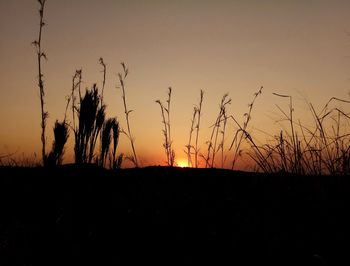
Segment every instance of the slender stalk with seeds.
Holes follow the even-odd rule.
[[[164,126],[163,134],[164,136],[164,142],[163,146],[166,152],[168,166],[173,166],[175,162],[175,153],[173,149],[172,148],[172,142],[170,133],[171,128],[170,123],[170,107],[171,99],[172,89],[173,88],[169,87],[168,92],[168,97],[166,101],[167,102],[167,106],[166,108],[163,104],[159,99],[154,102],[158,103],[161,109],[162,118],[162,122]]]
[[[105,85],[106,77],[106,64],[104,62],[102,57],[100,57],[99,62],[103,68],[102,73],[103,71],[103,81],[102,85],[101,100],[101,108],[103,104],[103,98]]]
[[[123,131],[121,132],[125,133],[128,138],[130,142],[133,154],[132,156],[127,158],[129,159],[134,163],[135,167],[138,167],[138,161],[136,153],[134,141],[135,141],[133,136],[132,135],[130,125],[129,117],[130,113],[134,110],[128,110],[127,106],[125,88],[125,80],[129,72],[129,71],[124,62],[121,63],[123,70],[123,74],[119,73],[118,74],[120,84],[122,91],[122,96],[127,126],[127,133]]]
[[[187,163],[189,167],[193,167],[192,159],[192,155],[191,150],[193,148],[192,141],[192,135],[194,130],[194,126],[196,118],[196,116],[198,112],[197,107],[194,107],[193,111],[193,115],[191,120],[191,124],[189,136],[189,140],[187,145],[185,146],[187,150],[185,150],[186,156],[187,154],[188,162],[189,163]]]
[[[220,109],[215,122],[212,126],[212,131],[211,135],[210,140],[207,141],[208,148],[207,151],[207,155],[204,159],[206,163],[206,168],[210,167],[214,167],[215,160],[215,156],[217,151],[217,142],[220,129],[221,125],[221,123],[223,120],[223,116],[225,112],[226,106],[227,105],[231,103],[231,98],[227,99],[228,95],[229,94],[225,94],[222,98],[220,104]]]
[[[166,122],[164,110],[165,108],[160,100],[156,100],[155,102],[159,104],[161,111],[162,118],[162,122],[164,126],[164,129],[162,130],[164,137],[164,141],[163,146],[165,150],[167,161],[167,165],[170,165],[169,147],[168,138],[168,131],[167,122]]]
[[[44,166],[46,163],[46,138],[45,133],[46,125],[46,121],[48,117],[48,112],[46,112],[44,106],[45,108],[44,95],[45,97],[44,83],[42,69],[42,58],[47,59],[46,54],[43,52],[41,43],[42,39],[42,32],[44,25],[45,27],[44,16],[44,11],[46,0],[38,0],[38,1],[40,5],[39,11],[40,21],[39,28],[38,39],[33,42],[33,44],[36,48],[37,59],[38,67],[38,84],[40,97],[41,117],[41,131],[42,153],[42,161]]]
[[[226,156],[224,156],[224,151],[225,135],[227,123],[228,118],[226,113],[226,109],[224,109],[223,114],[223,127],[221,132],[222,136],[221,143],[219,145],[219,149],[221,149],[221,168],[224,168],[224,164],[226,160]]]
[[[231,104],[231,100],[230,98],[226,100],[226,99],[228,96],[228,94],[225,94],[222,99],[220,106],[220,110],[215,126],[214,125],[215,131],[215,135],[214,144],[212,148],[212,160],[211,167],[214,167],[215,159],[216,152],[219,151],[220,147],[217,149],[217,143],[220,130],[222,122],[224,122],[227,120],[226,113],[226,105]],[[225,123],[223,131],[223,137],[225,134],[224,130],[226,129],[226,123]]]
[[[244,138],[248,139],[251,143],[256,152],[260,153],[260,151],[254,142],[247,130],[248,125],[251,120],[251,115],[253,108],[255,102],[258,96],[262,94],[263,86],[261,86],[259,90],[255,93],[254,94],[252,102],[248,105],[248,112],[244,114],[245,118],[245,121],[243,122],[243,126],[232,116],[230,116],[238,127],[238,129],[235,134],[229,149],[230,150],[232,149],[234,145],[235,145],[232,163],[231,168],[233,170],[238,158],[241,154],[241,152],[240,148]]]
[[[76,133],[76,129],[75,114],[77,110],[76,103],[75,104],[76,99],[75,94],[76,89],[79,88],[79,101],[80,103],[82,99],[81,96],[80,88],[82,77],[82,69],[78,70],[77,69],[72,79],[72,87],[71,96],[72,106],[71,104],[72,112],[72,120],[73,125],[72,126],[74,133]]]
[[[200,90],[200,99],[199,104],[197,107],[197,122],[196,129],[195,146],[195,167],[198,168],[198,157],[199,153],[198,142],[199,136],[200,124],[201,118],[202,106],[204,95],[204,91],[202,90]]]

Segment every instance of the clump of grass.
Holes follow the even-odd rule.
[[[103,125],[101,133],[101,147],[100,160],[100,164],[103,168],[109,152],[110,145],[112,137],[112,131],[113,123],[116,121],[112,119],[108,119]]]
[[[1,154],[0,157],[0,166],[3,167],[37,167],[41,165],[41,160],[37,158],[37,157],[36,153],[34,153],[30,156],[29,157],[23,153],[15,158],[12,157],[17,153],[17,151],[12,153],[6,154]]]
[[[100,161],[100,165],[105,168],[107,157],[109,157],[110,165],[110,169],[117,169],[121,167],[123,156],[122,154],[117,157],[116,154],[117,145],[118,145],[120,131],[119,130],[119,124],[115,118],[111,118],[106,121],[105,122],[102,128],[101,137],[101,146]],[[111,153],[109,152],[112,141],[113,141],[113,149]]]
[[[94,155],[94,151],[97,139],[100,131],[102,127],[105,120],[105,105],[99,106],[100,98],[96,84],[94,84],[91,90],[87,89],[83,98],[81,98],[79,108],[76,108],[79,120],[75,135],[75,160],[77,164],[84,163],[91,163]]]
[[[227,119],[226,114],[226,109],[227,105],[231,104],[231,98],[228,98],[228,94],[224,94],[222,98],[220,103],[219,110],[215,123],[211,126],[212,128],[210,139],[206,142],[208,146],[207,152],[207,156],[201,156],[204,158],[205,162],[206,168],[210,167],[213,168],[215,164],[215,158],[216,154],[219,150],[221,147],[219,146],[218,148],[218,142],[219,132],[221,131],[224,137],[225,135],[226,123]],[[223,150],[223,140],[222,142],[222,148]]]
[[[174,166],[175,160],[175,152],[172,148],[171,130],[170,117],[171,97],[172,93],[172,89],[170,86],[168,89],[168,97],[166,101],[166,107],[160,100],[156,100],[156,103],[158,103],[160,107],[161,111],[162,118],[162,122],[164,126],[163,133],[164,137],[164,141],[163,146],[164,147],[167,159],[167,165],[170,166]]]
[[[112,124],[112,130],[113,148],[112,154],[110,157],[110,168],[114,170],[117,169],[121,168],[122,163],[123,159],[123,154],[121,153],[118,157],[116,153],[116,152],[119,140],[120,131],[120,127],[118,121],[115,119]]]
[[[275,136],[273,144],[266,144],[258,147],[259,153],[254,153],[251,156],[256,162],[260,170],[267,172],[276,172],[281,171],[303,175],[319,175],[323,174],[340,175],[348,175],[350,172],[350,135],[347,130],[350,124],[350,116],[346,113],[338,108],[329,108],[330,103],[334,101],[338,102],[349,103],[349,101],[344,100],[333,97],[328,101],[318,114],[311,103],[308,104],[314,119],[314,126],[310,127],[304,126],[300,121],[296,122],[293,115],[294,109],[291,96],[282,94],[274,93],[275,96],[289,99],[289,112],[285,111],[277,105],[277,107],[283,115],[283,121],[287,121],[289,125],[288,129],[281,130],[279,134]]]
[[[54,131],[54,141],[52,146],[52,150],[49,154],[47,160],[47,164],[48,166],[52,166],[61,165],[62,163],[63,156],[64,152],[64,147],[68,139],[69,135],[69,130],[65,120],[62,122],[58,122],[58,120],[56,120],[53,131]]]
[[[42,48],[42,32],[45,25],[44,18],[44,11],[46,0],[38,0],[39,4],[40,4],[39,13],[40,20],[39,25],[39,30],[38,37],[32,44],[35,46],[36,50],[38,69],[38,83],[40,99],[41,117],[41,131],[42,153],[42,159],[43,165],[46,165],[46,135],[45,137],[46,122],[48,117],[48,113],[45,109],[45,103],[44,98],[45,94],[44,81],[44,76],[42,72],[42,58],[47,59],[46,54]]]
[[[125,81],[129,72],[129,71],[124,62],[121,63],[123,69],[123,73],[118,73],[118,75],[120,86],[122,91],[122,95],[124,110],[126,121],[127,127],[127,131],[126,133],[123,129],[121,132],[125,134],[129,140],[131,145],[133,155],[126,157],[128,159],[137,167],[139,166],[138,159],[136,154],[135,145],[135,140],[131,132],[130,121],[129,117],[130,113],[134,110],[129,110],[127,107],[126,93],[125,90]]]
[[[121,167],[121,164],[123,159],[123,155],[116,156],[117,154],[117,149],[119,138],[119,124],[116,118],[109,118],[108,120],[104,122],[101,133],[101,144],[100,163],[101,167],[105,167],[108,156],[109,158],[109,167],[112,169],[116,169]],[[113,140],[113,149],[111,153],[110,152],[110,146],[112,142]]]

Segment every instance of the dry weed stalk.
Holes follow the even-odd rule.
[[[134,110],[128,110],[127,105],[125,89],[125,80],[129,72],[129,71],[124,62],[121,63],[123,70],[123,74],[119,73],[118,74],[121,90],[122,88],[122,96],[127,126],[127,131],[126,133],[123,129],[121,132],[125,134],[129,140],[132,148],[133,155],[125,158],[129,159],[137,168],[139,166],[135,148],[135,143],[134,145],[135,140],[131,132],[129,115]]]
[[[196,117],[198,113],[197,107],[194,107],[193,110],[193,114],[192,116],[190,129],[189,136],[189,140],[187,145],[185,146],[186,148],[185,152],[187,156],[187,163],[188,167],[193,167],[192,158],[192,154],[194,154],[190,151],[195,148],[193,146],[191,143],[192,143],[192,134],[193,134]]]
[[[44,97],[45,95],[44,82],[43,78],[44,76],[42,72],[42,58],[47,59],[46,54],[43,52],[41,43],[42,39],[42,32],[44,25],[45,27],[44,16],[44,11],[46,0],[38,0],[38,1],[40,5],[39,11],[40,21],[39,28],[38,39],[31,43],[35,46],[36,50],[38,67],[38,84],[40,97],[41,115],[41,131],[42,153],[42,161],[44,166],[46,163],[46,138],[45,133],[46,125],[46,121],[48,117],[48,112],[45,111],[45,104]]]
[[[187,156],[188,162],[188,166],[193,168],[192,155],[194,155],[195,165],[196,169],[198,166],[198,155],[199,151],[198,146],[198,139],[199,135],[200,123],[201,112],[203,100],[204,93],[203,90],[200,90],[200,99],[199,104],[198,106],[194,106],[189,135],[189,139],[188,144],[184,147],[186,148],[185,152]],[[195,142],[195,146],[192,145],[192,135],[194,131],[195,129],[196,131]],[[194,152],[191,151],[194,150]]]
[[[252,102],[248,104],[248,112],[244,114],[245,120],[242,126],[233,115],[229,116],[234,122],[238,128],[235,133],[231,144],[229,149],[230,151],[233,147],[234,149],[233,158],[231,168],[233,170],[236,163],[238,159],[241,155],[242,154],[241,145],[244,139],[246,139],[251,143],[253,150],[259,154],[256,156],[259,156],[260,151],[250,135],[247,131],[247,129],[248,125],[251,120],[251,115],[253,108],[255,102],[258,96],[262,94],[263,87],[261,86],[259,90],[255,93],[254,94]]]
[[[204,91],[202,90],[200,90],[200,96],[199,105],[196,107],[197,111],[197,120],[196,129],[195,146],[195,166],[197,169],[199,165],[198,161],[199,151],[198,144],[199,136],[200,124],[202,111],[202,107],[204,96]]]
[[[231,98],[227,99],[228,95],[229,94],[225,94],[222,98],[221,100],[219,109],[220,109],[215,122],[212,126],[212,132],[209,140],[206,142],[208,146],[207,153],[206,157],[202,156],[204,159],[206,164],[206,168],[210,167],[213,168],[215,163],[215,156],[219,149],[217,148],[218,142],[219,133],[222,126],[222,122],[226,120],[227,120],[226,115],[226,106],[232,102]],[[222,131],[226,129],[226,123],[225,121],[225,126],[222,130]],[[225,133],[222,134],[225,135]]]
[[[156,103],[158,103],[160,107],[161,111],[162,118],[162,122],[164,126],[163,133],[164,137],[164,141],[163,146],[165,150],[167,159],[167,165],[169,166],[173,166],[175,162],[175,152],[172,148],[171,132],[170,115],[171,99],[172,89],[170,86],[168,89],[168,97],[166,101],[167,105],[167,107],[166,108],[160,100],[156,100]]]
[[[100,65],[103,67],[103,71],[102,69],[103,75],[102,89],[101,96],[101,107],[103,104],[103,98],[105,85],[106,79],[106,64],[104,62],[103,58],[101,57],[100,56],[99,61]]]

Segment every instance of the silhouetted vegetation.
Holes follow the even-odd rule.
[[[319,175],[323,174],[340,175],[349,175],[350,159],[350,136],[348,129],[350,118],[348,114],[336,107],[330,108],[330,104],[335,101],[349,104],[349,101],[344,100],[333,97],[326,103],[320,112],[317,112],[311,103],[309,103],[310,111],[314,119],[314,126],[305,126],[300,121],[296,122],[293,115],[294,109],[291,96],[274,93],[277,97],[289,98],[289,112],[285,111],[277,105],[283,116],[283,120],[289,123],[289,132],[287,129],[281,130],[279,134],[274,137],[274,143],[254,147],[254,153],[250,155],[256,162],[259,168],[266,172],[274,172],[283,171],[291,173],[306,175]]]
[[[259,87],[261,88],[255,93],[254,94],[252,102],[248,104],[248,112],[244,114],[245,119],[243,123],[243,125],[241,125],[235,117],[231,115],[230,117],[238,128],[235,132],[233,140],[230,146],[229,150],[234,149],[233,159],[231,169],[234,169],[236,163],[238,159],[241,155],[242,153],[241,146],[244,139],[248,140],[248,143],[251,144],[252,148],[257,152],[258,156],[260,155],[260,151],[257,147],[251,136],[247,130],[248,125],[251,120],[251,116],[254,104],[258,96],[262,94],[263,87]],[[268,171],[268,168],[263,170]]]
[[[193,167],[192,156],[193,154],[194,156],[194,161],[195,161],[194,165],[197,169],[198,167],[198,161],[199,149],[198,144],[200,125],[202,106],[204,95],[204,91],[200,89],[200,97],[199,104],[198,106],[194,106],[193,111],[193,115],[191,121],[190,131],[188,144],[185,146],[186,148],[185,152],[187,156],[188,160],[188,167]],[[195,130],[196,130],[195,141],[195,145],[196,146],[192,145],[192,135],[194,131]]]
[[[222,98],[221,102],[220,103],[220,110],[216,119],[215,123],[211,126],[212,130],[210,138],[206,143],[208,147],[206,156],[202,155],[202,157],[205,161],[205,166],[206,168],[210,167],[213,168],[215,164],[215,156],[216,154],[220,149],[222,146],[222,150],[224,146],[223,144],[223,140],[222,139],[221,147],[217,147],[220,129],[224,137],[225,135],[226,123],[227,119],[226,110],[226,106],[232,102],[231,98],[227,98],[229,94],[225,94]]]
[[[103,168],[104,167],[108,156],[109,156],[110,162],[110,168],[112,169],[116,169],[121,167],[122,158],[123,155],[116,156],[116,151],[119,139],[120,130],[119,128],[119,124],[115,118],[111,118],[106,121],[105,122],[102,129],[101,138],[101,147],[100,164]],[[113,140],[113,149],[111,153],[109,152],[110,148],[110,145]]]
[[[69,135],[69,130],[65,120],[62,122],[58,122],[58,120],[56,120],[55,125],[53,130],[54,132],[54,140],[52,148],[52,150],[49,154],[47,160],[47,164],[48,166],[52,166],[61,165],[62,163],[63,156],[64,152],[64,147],[68,139]]]
[[[48,117],[48,113],[45,109],[45,103],[44,98],[45,94],[44,83],[44,76],[42,72],[42,58],[47,59],[46,54],[42,49],[42,30],[45,25],[44,18],[44,11],[46,0],[38,0],[39,4],[40,4],[39,11],[40,22],[39,23],[39,30],[38,37],[33,43],[36,49],[38,69],[38,83],[40,99],[41,115],[41,131],[42,153],[42,161],[44,166],[46,163],[46,134],[45,136],[46,122]]]
[[[172,89],[170,86],[168,89],[168,97],[166,101],[166,107],[160,100],[156,100],[156,103],[158,103],[160,107],[161,111],[162,118],[162,122],[164,126],[163,133],[164,137],[164,141],[163,146],[165,150],[167,159],[167,165],[170,166],[174,166],[175,160],[175,152],[172,147],[171,131],[170,116],[171,99]]]
[[[129,110],[127,106],[126,94],[125,89],[125,81],[129,72],[129,71],[124,62],[122,62],[121,65],[123,69],[123,73],[118,73],[118,76],[120,85],[122,92],[122,98],[123,102],[124,110],[127,126],[127,132],[123,131],[120,131],[126,135],[130,142],[132,150],[133,155],[125,157],[128,159],[133,163],[135,167],[139,166],[135,148],[135,140],[131,132],[129,115],[134,110]]]
[[[231,169],[236,169],[237,161],[245,155],[249,157],[255,164],[255,170],[270,173],[282,171],[297,174],[330,174],[335,175],[350,174],[350,134],[348,130],[350,123],[350,115],[337,107],[329,108],[332,102],[350,103],[349,101],[332,97],[318,113],[312,104],[308,103],[314,122],[314,126],[306,126],[294,118],[294,110],[292,96],[274,93],[277,97],[289,99],[289,107],[287,112],[277,105],[277,107],[288,124],[288,129],[283,128],[266,144],[262,144],[253,136],[248,127],[251,121],[253,108],[255,101],[262,92],[262,86],[254,95],[242,122],[235,116],[229,113],[226,107],[232,102],[227,93],[222,97],[218,114],[214,122],[211,126],[211,133],[206,143],[207,147],[206,154],[200,153],[199,133],[201,124],[202,108],[204,92],[200,91],[199,104],[193,108],[188,141],[185,151],[189,167],[200,167],[199,157],[203,159],[206,168],[220,167],[225,168],[228,155],[232,150],[232,158]],[[51,152],[46,155],[46,125],[48,113],[45,109],[45,94],[44,77],[42,69],[42,62],[46,55],[42,48],[42,32],[45,25],[44,18],[44,11],[46,0],[38,0],[40,21],[38,37],[33,43],[36,49],[38,69],[38,85],[40,98],[41,116],[41,139],[42,147],[41,152],[43,165],[58,165],[62,163],[64,151],[64,147],[69,135],[69,128],[73,131],[75,139],[74,153],[76,164],[89,163],[96,163],[106,168],[109,160],[109,167],[113,169],[120,168],[123,160],[123,154],[117,155],[117,149],[120,133],[124,133],[130,143],[132,154],[125,157],[138,167],[139,163],[135,147],[135,138],[131,132],[130,115],[133,110],[128,109],[126,93],[126,81],[129,71],[125,63],[121,63],[123,73],[118,73],[119,84],[121,89],[126,125],[126,130],[121,129],[116,118],[106,119],[106,106],[103,98],[106,82],[107,66],[102,57],[98,59],[103,72],[102,89],[100,95],[96,83],[82,95],[81,89],[82,79],[82,69],[76,70],[72,80],[72,89],[69,97],[63,122],[56,121],[54,127],[54,139]],[[155,101],[160,105],[163,128],[164,141],[163,145],[166,155],[166,164],[173,167],[175,163],[175,154],[171,132],[170,114],[172,89],[169,87],[167,100],[164,104],[159,100]],[[232,137],[226,132],[228,124],[234,128],[231,144],[226,151],[225,144],[226,139]],[[71,106],[72,120],[67,122],[67,108]],[[0,162],[6,160],[10,163],[11,157],[1,155]],[[243,143],[248,144],[249,148],[243,147]]]
[[[105,105],[99,106],[100,98],[96,84],[95,83],[90,90],[86,89],[85,95],[80,101],[80,105],[77,111],[78,116],[79,120],[78,126],[76,134],[75,145],[75,160],[77,164],[84,163],[91,163],[93,159],[97,139],[101,129],[105,120]]]

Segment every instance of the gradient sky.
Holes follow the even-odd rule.
[[[165,100],[168,86],[173,86],[172,127],[174,146],[178,159],[187,158],[183,151],[187,141],[193,107],[198,101],[200,88],[205,91],[202,126],[200,140],[203,151],[210,132],[209,126],[214,122],[222,95],[227,92],[233,100],[228,112],[242,120],[255,91],[264,85],[264,91],[254,108],[251,132],[262,141],[270,137],[262,134],[259,130],[271,132],[280,116],[275,104],[287,107],[288,103],[271,94],[275,92],[292,95],[295,102],[295,108],[302,119],[307,119],[305,99],[319,106],[333,96],[349,100],[350,80],[350,1],[328,0],[282,0],[206,1],[150,0],[146,1],[116,0],[47,0],[45,18],[47,25],[44,29],[42,44],[48,58],[43,67],[46,89],[46,108],[49,113],[47,130],[48,148],[51,148],[53,123],[57,119],[63,119],[65,100],[71,89],[71,80],[75,70],[82,67],[84,87],[90,87],[94,82],[101,86],[102,76],[98,59],[102,56],[107,66],[107,79],[105,93],[108,116],[117,116],[122,126],[125,122],[120,92],[117,88],[117,73],[121,71],[120,62],[125,61],[129,67],[130,73],[127,83],[127,97],[129,108],[134,110],[131,116],[131,123],[136,141],[136,149],[144,165],[164,163],[165,157],[162,148],[163,139],[159,106],[154,103],[156,99]],[[30,157],[35,153],[40,155],[40,111],[35,50],[30,43],[37,38],[38,26],[38,3],[34,0],[0,0],[0,59],[0,154],[15,152]],[[122,137],[119,150],[129,154],[130,150],[126,138]],[[66,153],[66,163],[72,158],[72,133]],[[232,131],[228,136],[227,144],[233,136]]]

